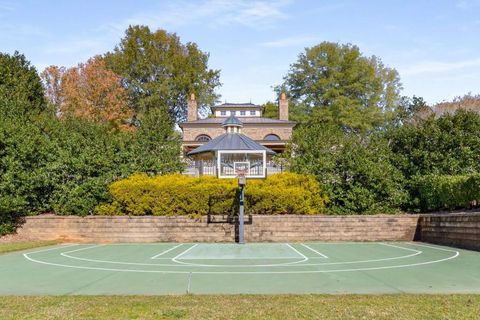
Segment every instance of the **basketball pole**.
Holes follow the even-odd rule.
[[[239,184],[239,237],[238,242],[239,244],[243,244],[245,243],[244,236],[244,188],[246,183],[246,179],[245,176],[240,176],[238,180]]]

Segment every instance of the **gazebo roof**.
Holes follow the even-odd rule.
[[[236,126],[243,127],[243,122],[241,122],[236,116],[232,114],[222,123],[222,127],[229,126]]]
[[[272,155],[276,154],[274,151],[259,144],[250,138],[240,133],[225,133],[211,140],[207,143],[189,152],[187,155],[194,155],[209,152],[213,152],[221,150],[242,150],[263,151],[265,150],[267,155]]]

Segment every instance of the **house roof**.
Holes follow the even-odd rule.
[[[283,124],[295,124],[295,122],[286,120],[282,120],[260,117],[240,117],[242,123],[245,124]],[[225,121],[225,117],[212,117],[214,118],[199,119],[194,121],[190,121],[184,122],[179,124],[180,127],[185,124],[221,124]]]
[[[189,152],[187,155],[192,155],[209,152],[212,152],[220,150],[250,150],[263,151],[265,150],[268,155],[273,155],[276,153],[274,151],[259,144],[250,138],[240,133],[225,133],[211,140],[205,144]]]
[[[222,122],[222,127],[229,126],[237,126],[241,127],[243,126],[243,122],[242,122],[236,117],[232,113],[226,120]]]

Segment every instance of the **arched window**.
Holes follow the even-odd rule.
[[[275,134],[269,134],[264,137],[264,140],[269,141],[276,141],[281,140],[279,136]]]
[[[202,135],[197,136],[195,140],[196,141],[203,142],[207,142],[211,140],[211,137],[205,134],[200,134]]]

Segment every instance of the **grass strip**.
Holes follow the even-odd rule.
[[[34,248],[45,246],[54,245],[58,243],[57,241],[29,241],[25,242],[20,242],[4,243],[0,243],[0,254],[16,251],[19,251]]]
[[[404,320],[415,319],[449,319],[476,320],[480,318],[480,295],[406,295],[210,295],[162,296],[4,296],[0,298],[0,319],[118,319],[226,319],[372,319],[400,319]]]

